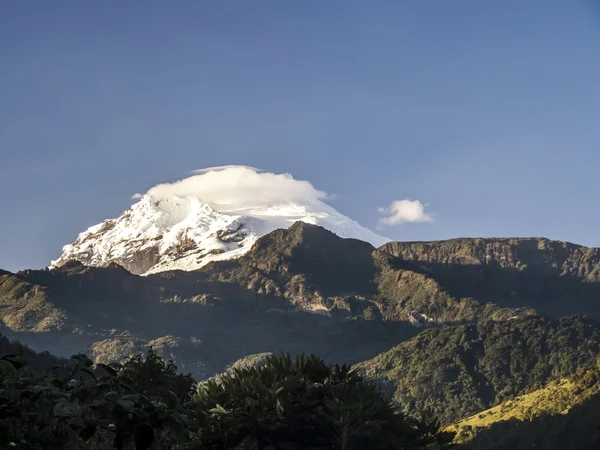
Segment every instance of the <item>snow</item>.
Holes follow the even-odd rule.
[[[262,196],[259,191],[255,202],[246,194],[243,202],[230,201],[219,204],[214,202],[210,204],[193,195],[180,196],[173,195],[175,183],[167,186],[169,192],[158,192],[153,188],[128,210],[116,219],[110,219],[92,227],[80,234],[74,243],[64,246],[62,256],[51,263],[51,268],[59,267],[70,260],[78,260],[90,266],[105,266],[112,262],[131,261],[132,257],[141,252],[153,251],[158,254],[158,262],[138,273],[147,274],[171,270],[195,270],[210,262],[237,258],[249,251],[258,238],[278,228],[288,228],[297,221],[321,226],[344,238],[353,238],[369,242],[377,248],[390,240],[376,234],[335,210],[315,195],[305,195],[294,198],[277,197],[272,193]],[[253,170],[243,166],[227,166],[222,171]],[[290,177],[283,180],[288,188],[296,189],[294,184],[290,185]],[[309,192],[304,184],[300,187],[304,193]],[[252,178],[253,186],[255,192],[257,180]],[[189,181],[185,193],[190,194]],[[291,178],[294,183],[308,183],[296,181]]]

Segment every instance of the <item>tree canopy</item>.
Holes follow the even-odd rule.
[[[38,372],[25,365],[19,354],[6,354],[0,358],[0,441],[15,449],[110,449],[127,450],[166,449],[356,449],[369,448],[392,449],[417,449],[433,443],[442,444],[451,440],[451,435],[440,431],[440,423],[430,410],[419,411],[414,417],[402,413],[381,395],[377,387],[348,366],[328,365],[315,355],[292,357],[288,354],[270,355],[263,366],[234,369],[232,373],[198,384],[188,375],[179,374],[174,363],[163,359],[150,349],[147,355],[135,355],[123,364],[95,364],[84,355],[75,355],[66,364],[57,366],[49,373]]]

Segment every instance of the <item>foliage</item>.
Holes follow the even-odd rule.
[[[180,412],[180,398],[188,398],[194,381],[189,377],[175,373],[172,363],[164,361],[150,350],[147,357],[136,356],[122,365],[96,365],[84,355],[75,355],[65,367],[56,367],[52,374],[40,374],[28,369],[17,355],[4,355],[0,361],[0,442],[8,443],[10,448],[21,449],[131,449],[166,449],[185,438],[185,418]]]
[[[205,449],[312,448],[353,449],[362,448],[417,449],[431,443],[447,443],[453,435],[440,431],[439,421],[428,410],[415,419],[400,413],[383,397],[372,383],[364,380],[348,366],[330,366],[315,356],[300,356],[293,360],[289,355],[269,356],[264,366],[235,368],[230,373],[196,386],[191,376],[179,374],[173,361],[166,361],[150,348],[146,357],[137,354],[123,364],[95,364],[83,354],[75,355],[69,361],[46,374],[31,370],[17,354],[6,354],[0,358],[0,441],[15,449],[99,449],[139,450],[150,449]]]
[[[382,396],[374,385],[361,377],[348,366],[328,365],[314,355],[291,358],[289,354],[269,355],[264,365],[257,367],[249,366],[233,369],[232,373],[221,376],[218,381],[209,380],[200,384],[194,399],[193,420],[201,431],[197,438],[198,448],[327,448],[349,449],[372,448],[419,448],[431,442],[446,442],[450,436],[440,433],[439,422],[434,426],[435,421],[424,423],[401,413]]]
[[[375,260],[387,260],[390,266],[408,272],[423,274],[435,282],[437,286],[431,286],[421,283],[425,292],[417,292],[418,297],[426,297],[423,306],[432,310],[429,315],[439,307],[442,315],[456,314],[467,319],[474,305],[467,299],[473,299],[481,304],[490,303],[513,308],[530,307],[541,313],[557,317],[576,314],[584,314],[600,319],[600,309],[597,299],[600,294],[600,249],[584,247],[566,242],[554,241],[543,238],[460,238],[441,241],[423,242],[391,242],[379,248],[374,255]],[[400,283],[388,298],[397,299],[410,285],[410,280]],[[439,298],[426,294],[426,290],[442,290],[444,294]],[[454,306],[446,301],[448,297],[454,302],[459,300],[464,304]],[[408,306],[417,299],[405,297]],[[478,313],[479,318],[486,316]]]

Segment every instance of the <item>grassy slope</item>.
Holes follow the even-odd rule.
[[[544,450],[597,450],[600,446],[600,374],[597,368],[580,370],[573,376],[552,382],[542,388],[519,397],[466,419],[447,429],[458,431],[455,440],[457,450],[527,450],[531,449]]]
[[[579,370],[575,375],[557,380],[552,381],[542,388],[514,398],[494,407],[476,414],[446,428],[457,433],[455,442],[462,443],[470,441],[474,435],[484,432],[494,425],[504,421],[528,421],[546,415],[568,414],[574,406],[580,404],[600,392],[599,375],[597,369]]]

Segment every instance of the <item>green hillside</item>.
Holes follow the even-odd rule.
[[[539,387],[550,380],[574,374],[578,369],[592,366],[600,352],[600,330],[596,322],[576,316],[551,321],[537,315],[505,321],[482,321],[472,324],[430,329],[378,356],[357,365],[362,373],[378,382],[382,388],[397,404],[410,409],[430,407],[448,424],[501,403],[522,393]]]
[[[542,388],[520,396],[467,418],[447,428],[451,433],[456,433],[455,440],[457,447],[462,450],[496,449],[500,450],[536,448],[540,450],[569,449],[594,449],[600,446],[600,431],[597,424],[600,419],[600,371],[595,367],[578,371],[572,376],[551,382]]]

